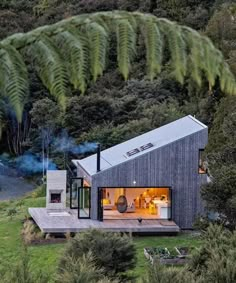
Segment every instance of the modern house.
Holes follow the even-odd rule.
[[[207,174],[202,155],[208,139],[208,127],[190,115],[129,140],[105,150],[101,151],[99,146],[96,154],[80,160],[72,160],[77,169],[77,177],[71,179],[70,198],[70,207],[67,211],[77,217],[77,228],[73,231],[79,231],[80,225],[84,224],[103,228],[111,226],[122,227],[128,231],[129,223],[143,224],[137,227],[143,227],[143,232],[147,223],[146,231],[155,231],[155,225],[172,226],[174,232],[176,228],[187,229],[192,228],[193,222],[198,215],[205,211],[200,196],[200,186],[207,182]],[[30,213],[43,231],[43,218],[31,208]],[[40,212],[47,217],[45,209]],[[59,232],[59,228],[50,230]],[[57,197],[60,190],[56,189]],[[139,230],[136,226],[133,231]]]

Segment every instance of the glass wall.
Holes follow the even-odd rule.
[[[83,178],[71,178],[70,183],[70,208],[73,209],[78,209],[78,189],[82,187],[83,187]]]
[[[90,218],[90,209],[91,203],[90,205],[91,193],[91,188],[89,187],[82,187],[78,189],[78,218]]]
[[[140,217],[144,219],[171,219],[171,189],[166,187],[164,188],[157,188],[153,187],[147,188],[135,188],[103,188],[102,198],[101,203],[103,210],[103,219],[132,219]],[[119,208],[119,204],[121,199],[127,205],[126,209],[122,209],[122,212]],[[126,201],[123,200],[125,196]]]

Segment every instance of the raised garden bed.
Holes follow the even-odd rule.
[[[144,254],[147,259],[150,260],[151,264],[153,264],[157,259],[161,264],[174,265],[181,265],[185,264],[188,260],[188,259],[187,255],[188,251],[186,247],[179,247],[174,249],[170,251],[166,248],[160,247],[152,247],[148,248],[144,248]],[[185,253],[186,253],[186,255],[182,255]]]

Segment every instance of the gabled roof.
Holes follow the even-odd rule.
[[[108,169],[112,167],[140,156],[146,153],[166,145],[202,130],[208,127],[199,121],[190,115],[189,115],[182,118],[161,127],[136,137],[105,150],[101,152],[101,171]],[[86,158],[79,160],[72,160],[75,165],[83,168],[90,176],[96,174],[97,174],[96,165],[97,167],[96,157],[96,153]],[[135,152],[134,154],[133,149]]]

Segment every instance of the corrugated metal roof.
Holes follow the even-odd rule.
[[[101,171],[112,167],[140,156],[146,153],[183,138],[187,136],[202,130],[208,127],[190,115],[189,115],[182,118],[161,127],[136,137],[105,150],[101,152]],[[81,166],[88,174],[93,175],[97,173],[96,168],[96,154],[83,159],[79,160],[72,160],[76,166]],[[154,145],[144,150],[143,151],[141,147],[149,143]],[[129,156],[128,152],[133,150],[137,148],[139,152]]]

